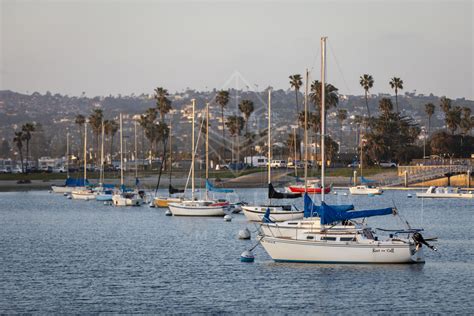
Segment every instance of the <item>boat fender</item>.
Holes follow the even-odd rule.
[[[246,240],[251,239],[251,234],[248,228],[244,228],[246,229],[240,230],[239,229],[238,238],[242,240]]]

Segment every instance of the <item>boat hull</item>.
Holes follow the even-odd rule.
[[[156,208],[167,208],[169,205],[169,203],[178,203],[182,201],[183,200],[179,198],[175,198],[163,197],[164,198],[156,197],[153,202]]]
[[[225,216],[225,211],[228,207],[228,204],[222,205],[223,204],[205,206],[203,205],[188,205],[181,203],[169,203],[168,206],[173,216],[195,216],[204,217],[221,216]]]
[[[352,195],[380,195],[384,192],[381,189],[377,188],[373,188],[359,189],[355,187],[350,187],[349,190]]]
[[[74,187],[62,186],[58,186],[52,185],[51,188],[54,193],[62,193],[60,194],[67,193],[71,193],[74,191],[79,190],[82,188]]]
[[[243,213],[249,221],[261,222],[263,217],[265,214],[267,209],[270,208],[270,219],[275,222],[280,222],[292,220],[302,219],[304,215],[303,211],[284,210],[282,207],[260,206],[242,206]]]
[[[288,186],[289,190],[294,193],[305,193],[305,189],[304,186]],[[308,187],[307,189],[307,193],[316,194],[321,194],[322,190],[322,188],[318,187]],[[331,189],[330,187],[326,187],[324,191],[325,195],[326,194],[330,193]]]
[[[422,248],[417,251],[414,245],[402,244],[385,244],[376,242],[372,244],[360,244],[356,242],[337,243],[284,239],[265,236],[261,241],[262,246],[274,261],[281,262],[329,263],[353,263],[376,264],[395,264],[424,263]]]
[[[97,194],[93,192],[87,192],[77,191],[73,191],[71,194],[72,198],[76,200],[93,200],[95,199]]]

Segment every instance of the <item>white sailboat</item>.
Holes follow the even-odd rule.
[[[303,218],[303,211],[297,210],[294,206],[289,204],[285,205],[273,205],[270,204],[266,205],[243,205],[242,210],[248,221],[261,221],[267,210],[270,210],[270,214],[272,221],[279,222],[290,220],[294,220]],[[271,164],[269,163],[267,165],[269,193],[269,199],[274,198],[280,199],[301,197],[301,194],[287,193],[280,193],[275,191],[271,182]],[[272,161],[271,150],[271,89],[268,92],[268,147],[268,162]]]
[[[265,216],[265,222],[261,226],[260,241],[263,247],[273,260],[279,262],[337,263],[420,263],[424,262],[423,250],[422,246],[425,245],[435,250],[420,234],[418,229],[413,229],[390,231],[392,233],[387,237],[377,236],[374,230],[367,226],[364,221],[358,222],[354,219],[392,214],[397,215],[397,210],[391,208],[362,211],[353,211],[348,207],[326,205],[324,192],[321,192],[321,206],[316,209],[307,193],[305,197],[305,210],[311,214],[302,221],[290,221],[282,223],[272,223],[269,217]],[[321,89],[321,128],[323,136],[321,140],[321,155],[322,161],[321,180],[324,187],[325,135],[325,70],[326,40],[324,36],[321,40],[322,56]],[[313,211],[317,212],[317,216],[313,216]],[[305,114],[307,108],[305,103]],[[305,157],[307,152],[305,147]]]
[[[216,201],[208,199],[208,192],[206,187],[205,199],[200,200],[196,200],[194,195],[195,191],[194,160],[195,162],[195,138],[194,134],[195,108],[195,101],[193,98],[192,103],[192,148],[191,171],[191,181],[192,185],[191,194],[191,200],[185,200],[178,202],[171,202],[167,204],[171,212],[175,216],[224,216],[229,206],[229,202]],[[207,125],[206,133],[206,180],[208,177],[208,127]],[[208,125],[209,120],[209,104],[206,105],[207,121],[206,119]]]
[[[115,206],[140,206],[143,201],[140,195],[136,192],[127,192],[124,185],[123,162],[123,127],[122,116],[121,112],[119,116],[120,130],[120,157],[121,187],[121,191],[114,194],[112,198],[112,204]]]
[[[71,192],[72,199],[81,200],[93,200],[97,194],[97,193],[90,188],[86,187],[81,187],[77,188]],[[83,169],[84,175],[84,182],[88,181],[87,180],[87,120],[84,124],[84,166],[83,164],[84,171]]]
[[[449,187],[443,187],[431,186],[425,191],[427,192],[418,193],[415,195],[419,198],[467,198],[469,199],[474,198],[474,194],[472,191],[464,192],[459,188]]]
[[[114,189],[113,191],[110,187],[106,187],[104,183],[104,148],[105,128],[104,123],[102,120],[101,129],[101,158],[100,167],[99,186],[94,189],[97,191],[96,200],[105,202],[108,201],[112,201],[112,198],[114,194]]]

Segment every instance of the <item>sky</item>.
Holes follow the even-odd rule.
[[[297,73],[304,74],[306,67],[311,70],[311,79],[320,79],[320,36],[328,36],[327,61],[327,81],[335,85],[344,94],[364,94],[358,79],[364,73],[371,74],[376,81],[372,93],[391,93],[389,82],[393,76],[403,78],[404,91],[474,99],[473,1],[408,1],[404,0],[318,1],[217,1],[65,0],[61,1],[41,0],[0,0],[0,89],[31,93],[35,91],[77,95],[85,92],[87,96],[152,93],[155,87],[162,86],[172,92],[182,91],[188,87],[199,90],[235,87],[260,91],[268,86],[289,89],[288,76]]]

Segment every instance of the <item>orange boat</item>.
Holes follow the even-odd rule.
[[[292,185],[294,186],[289,186],[289,190],[294,193],[303,193],[305,192],[305,188],[304,185]],[[307,193],[320,194],[321,194],[322,188],[320,187],[308,187],[307,189]],[[329,186],[327,186],[324,191],[325,194],[327,194],[331,191],[331,187]]]

